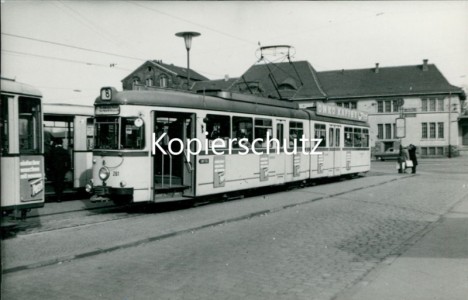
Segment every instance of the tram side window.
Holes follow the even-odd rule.
[[[369,147],[369,133],[368,129],[363,129],[362,132],[362,137],[361,141],[362,143],[362,147],[367,147],[365,148]]]
[[[136,126],[136,122],[135,121],[140,118],[134,117],[130,118],[122,118],[121,122],[122,126],[121,134],[120,139],[120,149],[143,149],[144,145],[144,124],[140,126]]]
[[[0,109],[0,133],[1,149],[1,153],[3,154],[7,154],[9,149],[9,140],[8,129],[9,131],[8,122],[8,97],[4,95],[1,96]]]
[[[321,141],[319,145],[319,147],[326,147],[326,125],[324,124],[315,124],[314,127],[315,131],[314,138],[317,139],[321,139]]]
[[[267,133],[269,133],[270,139],[273,137],[272,124],[272,120],[269,119],[257,118],[255,120],[255,129],[254,131],[255,135],[255,139],[262,139],[254,145],[256,148],[266,148],[267,144]]]
[[[344,140],[344,146],[347,147],[353,147],[353,128],[349,127],[345,127],[344,130],[345,135]]]
[[[118,118],[114,117],[97,117],[95,124],[95,145],[96,149],[107,149],[118,150],[118,140],[119,136],[118,135],[119,127]]]
[[[337,128],[335,134],[335,147],[340,147],[340,132],[341,132],[339,128]]]
[[[356,147],[361,147],[362,145],[362,139],[361,141],[362,136],[362,132],[361,128],[354,128],[354,137],[353,146]]]
[[[303,135],[304,132],[303,127],[303,122],[299,122],[291,121],[289,124],[289,146],[294,146],[294,140],[296,140],[296,145],[298,146],[302,146],[302,142],[301,139]]]
[[[19,97],[19,121],[19,141],[20,153],[40,153],[42,140],[41,140],[42,130],[40,108],[40,99],[31,98]]]
[[[248,145],[252,143],[252,129],[253,125],[252,118],[244,117],[233,117],[232,120],[232,137],[233,139],[237,139],[237,141],[242,140],[240,139],[245,138],[249,141],[248,142],[243,144]],[[234,146],[239,147],[238,143],[234,143]]]
[[[206,125],[206,130],[207,134],[206,138],[210,141],[217,139],[222,139],[227,146],[227,142],[230,137],[231,128],[230,127],[230,116],[207,114],[204,120]],[[220,145],[219,143],[215,145]]]

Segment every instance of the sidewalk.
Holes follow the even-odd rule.
[[[422,236],[409,243],[408,248],[400,255],[392,259],[388,259],[368,274],[358,283],[338,296],[335,300],[366,300],[407,299],[415,300],[438,299],[463,300],[468,299],[468,197],[460,202],[436,223],[430,225]]]

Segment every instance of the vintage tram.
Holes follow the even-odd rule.
[[[320,103],[312,109],[299,109],[297,103],[228,92],[220,92],[210,95],[163,89],[120,91],[110,87],[105,87],[95,102],[95,147],[93,151],[93,176],[86,189],[92,193],[91,201],[140,202],[160,202],[178,200],[189,200],[207,195],[226,194],[239,191],[295,182],[303,182],[326,177],[345,176],[370,171],[369,127],[364,113],[335,106],[331,107]],[[268,137],[278,140],[273,143]]]
[[[44,168],[42,116],[42,95],[40,91],[30,85],[3,78],[1,78],[1,87],[0,117],[1,165],[1,190],[0,194],[2,214],[14,213],[24,218],[29,209],[44,207]]]

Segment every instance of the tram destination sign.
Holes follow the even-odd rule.
[[[98,115],[116,115],[120,113],[120,106],[118,105],[103,105],[101,106],[96,106],[95,110],[95,114]]]
[[[364,121],[368,121],[368,113],[357,110],[345,108],[333,105],[328,105],[318,102],[316,105],[316,111],[317,115],[327,116],[352,120]]]

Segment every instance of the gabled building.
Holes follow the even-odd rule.
[[[189,70],[190,74],[187,73],[187,68],[176,66],[172,64],[166,64],[159,60],[149,60],[144,63],[134,71],[122,80],[123,90],[147,89],[156,88],[166,88],[187,90],[188,74],[190,78],[190,85],[192,86],[195,82],[208,80],[209,79],[191,69]]]
[[[466,96],[461,88],[451,85],[434,64],[429,64],[425,59],[421,65],[389,67],[381,67],[377,63],[374,68],[316,72],[310,64],[304,61],[263,65],[255,65],[248,70],[231,86],[230,90],[297,102],[304,108],[313,108],[317,101],[368,112],[371,129],[370,140],[374,152],[384,151],[390,148],[398,148],[400,143],[406,146],[411,143],[417,146],[420,156],[428,157],[456,155],[458,151],[468,154],[468,117],[463,116],[462,109]],[[401,138],[397,137],[396,118],[405,118],[405,136]]]
[[[296,62],[288,62],[273,64],[259,64],[251,66],[232,86],[229,91],[258,95],[266,97],[286,100],[291,101],[314,100],[326,100],[326,95],[318,81],[317,73],[310,63],[306,61],[300,61]]]

